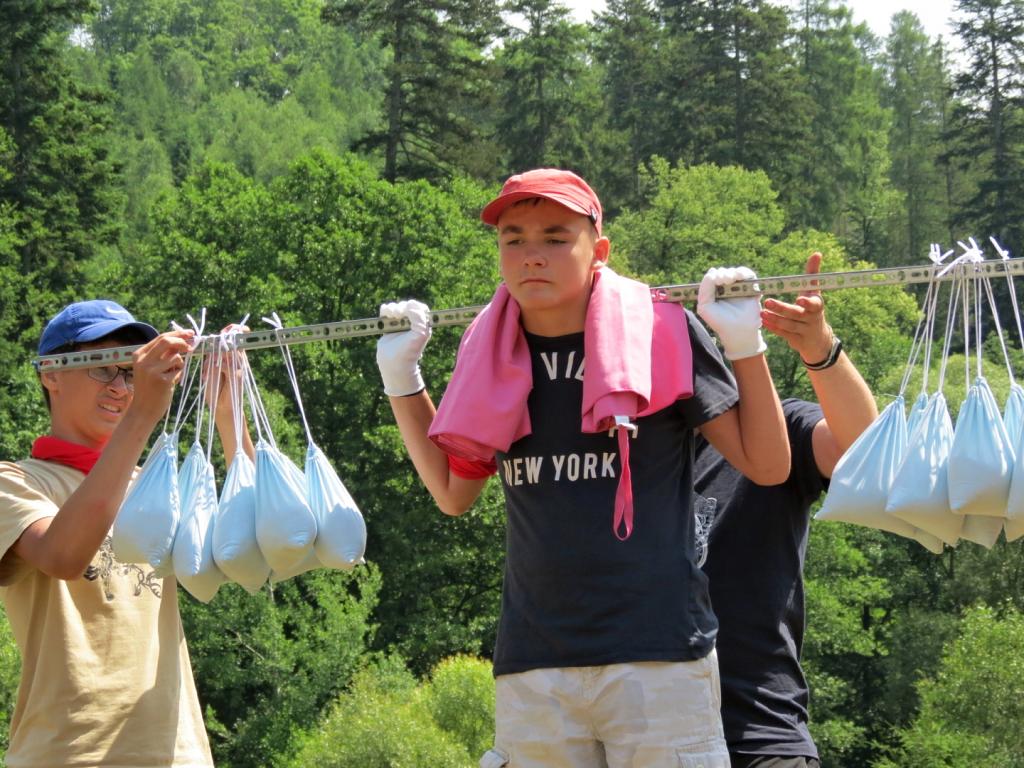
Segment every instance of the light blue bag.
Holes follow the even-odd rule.
[[[847,522],[887,531],[911,538],[915,537],[915,529],[912,525],[886,512],[887,499],[893,479],[905,453],[907,441],[904,397],[900,394],[859,437],[842,456],[834,469],[827,497],[814,519]]]
[[[1015,454],[1017,453],[1016,448],[1019,444],[1019,440],[1024,420],[1024,389],[1017,383],[1013,382],[1004,406],[1003,421],[1011,445],[1015,447]]]
[[[316,522],[307,500],[304,478],[293,462],[261,438],[256,445],[256,476],[255,489],[256,511],[256,534],[260,549],[268,565],[278,573],[286,572],[299,565],[312,548],[317,534]]]
[[[1002,418],[988,384],[983,376],[977,376],[959,412],[949,459],[948,488],[951,509],[956,513],[1005,518],[1012,470],[1015,458]]]
[[[235,456],[229,469],[221,493],[213,539],[215,560],[222,571],[227,577],[251,592],[257,592],[267,580],[271,570],[260,549],[256,533],[255,465],[244,451],[239,451]]]
[[[256,534],[255,464],[246,453],[242,442],[244,431],[244,377],[251,375],[245,355],[234,354],[233,334],[225,340],[226,350],[233,353],[227,356],[229,390],[235,418],[235,432],[237,440],[234,456],[229,467],[220,498],[214,532],[214,558],[218,566],[227,577],[252,593],[258,591],[267,580],[271,570],[260,549]]]
[[[150,565],[159,576],[168,574],[172,553],[172,547],[180,516],[180,504],[177,469],[177,433],[165,431],[158,437],[141,469],[135,478],[119,510],[112,529],[112,547],[115,558],[121,563],[144,563]]]
[[[174,572],[177,580],[189,593],[202,602],[209,602],[226,579],[215,563],[213,556],[213,529],[217,506],[217,493],[213,467],[207,460],[201,468],[200,475],[183,507],[182,519],[173,547]]]
[[[187,496],[182,497],[182,516],[173,549],[174,573],[179,583],[200,602],[209,602],[226,579],[214,560],[213,553],[214,526],[217,509],[217,491],[214,471],[210,458],[214,436],[214,420],[211,412],[206,429],[206,447],[194,452],[190,450],[189,486]],[[204,384],[201,376],[195,403],[197,410],[196,435],[201,435],[205,406]],[[219,380],[219,373],[212,377],[215,382]],[[218,398],[214,391],[213,402]]]
[[[945,398],[940,391],[931,396],[919,419],[920,426],[909,438],[906,452],[892,483],[886,507],[887,512],[952,546],[957,543],[963,524],[963,516],[954,514],[950,509],[947,482],[948,462],[953,439],[953,428]]]
[[[205,450],[197,439],[193,443],[181,464],[178,474],[178,480],[179,498],[184,499],[189,498],[195,485],[200,480],[206,460]]]
[[[308,445],[305,469],[310,506],[317,520],[318,533],[315,543],[316,555],[322,564],[331,568],[348,569],[362,563],[366,545],[367,532],[363,517],[348,491],[322,451],[312,442]]]
[[[908,441],[913,439],[914,434],[922,419],[929,402],[929,397],[925,392],[921,392],[915,400],[911,407],[907,422],[907,429]]]
[[[287,346],[282,344],[281,349],[286,369],[291,383],[308,441],[304,477],[307,498],[316,522],[317,533],[314,545],[315,558],[309,558],[296,566],[301,571],[323,566],[341,569],[349,569],[362,562],[366,544],[366,526],[359,509],[325,455],[315,443],[304,409],[293,360]],[[284,326],[276,313],[264,320],[279,330]],[[274,579],[288,578],[295,569],[280,570],[275,568]]]
[[[1007,541],[1014,541],[1024,535],[1024,428],[1017,433],[1015,445],[1015,459],[1007,503],[1007,514],[1004,526],[1004,530]]]

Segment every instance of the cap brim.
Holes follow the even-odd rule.
[[[496,226],[502,212],[509,206],[522,200],[537,198],[545,199],[560,205],[573,212],[590,218],[590,211],[585,209],[578,203],[559,194],[537,191],[521,191],[499,196],[486,205],[481,212],[480,218],[485,223],[492,226]]]
[[[111,320],[93,324],[74,339],[74,343],[88,343],[123,330],[133,330],[141,334],[145,341],[149,341],[156,337],[159,333],[153,326],[139,321],[128,322],[111,319]]]

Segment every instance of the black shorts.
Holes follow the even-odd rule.
[[[783,757],[759,755],[743,755],[731,753],[730,760],[732,768],[820,768],[819,759],[806,757]]]

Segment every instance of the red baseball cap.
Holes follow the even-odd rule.
[[[504,184],[498,196],[484,207],[481,213],[481,221],[495,227],[502,212],[510,205],[523,199],[540,198],[549,200],[591,219],[599,235],[601,231],[602,217],[601,204],[596,194],[584,180],[571,171],[551,168],[542,168],[511,176]]]

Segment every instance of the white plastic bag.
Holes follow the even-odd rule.
[[[886,507],[887,512],[952,546],[957,543],[963,523],[963,516],[955,514],[950,510],[947,482],[948,461],[953,439],[953,428],[944,396],[940,391],[931,396],[919,419],[919,428],[909,437],[905,456],[896,473],[890,490]]]
[[[169,570],[173,543],[180,516],[177,467],[177,433],[163,432],[155,442],[119,510],[112,529],[112,547],[115,558],[121,563],[147,563],[159,574],[164,576]]]
[[[995,400],[984,377],[977,376],[959,412],[949,459],[948,488],[951,509],[956,513],[1005,518],[1014,454]]]
[[[916,530],[910,524],[886,512],[887,499],[893,478],[905,452],[907,440],[904,398],[899,395],[858,438],[840,459],[833,472],[828,493],[822,507],[815,515],[815,519],[847,522],[887,531],[912,538]]]

